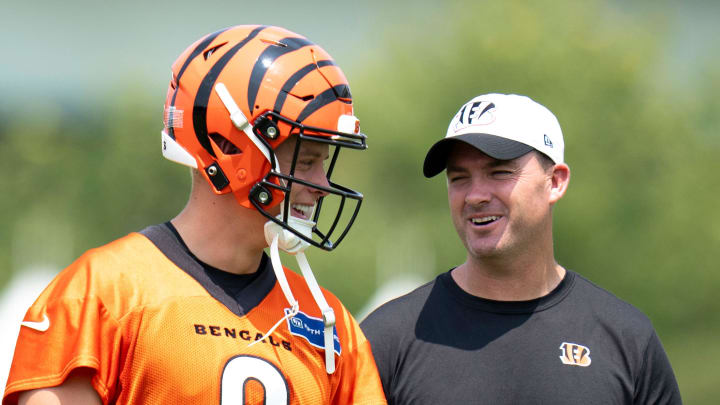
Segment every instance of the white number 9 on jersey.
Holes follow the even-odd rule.
[[[245,388],[249,381],[255,381],[263,385],[265,398],[264,405],[289,405],[288,385],[284,376],[273,364],[261,358],[247,355],[240,355],[230,359],[226,364],[222,374],[221,385],[221,405],[246,405]]]

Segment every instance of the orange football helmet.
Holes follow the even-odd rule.
[[[186,49],[174,63],[165,105],[162,144],[163,155],[170,160],[198,169],[217,194],[233,193],[239,204],[247,208],[256,209],[269,219],[312,245],[331,251],[342,240],[357,216],[362,200],[362,194],[329,181],[341,148],[366,149],[366,138],[359,130],[359,122],[353,114],[352,99],[347,79],[328,53],[304,37],[282,28],[269,26],[234,26],[205,36]],[[293,176],[299,145],[296,150],[289,173],[280,173],[274,150],[291,135],[298,135],[298,142],[311,141],[327,143],[334,147],[327,173],[330,188],[310,183]],[[313,219],[312,235],[294,228],[289,221],[289,193],[294,183],[303,184],[339,197],[338,211],[327,230],[318,229],[317,224],[323,199],[318,202]],[[354,201],[354,209],[339,237],[331,241],[331,234],[341,228],[337,225],[347,200]],[[282,216],[275,217],[267,211],[283,201]]]

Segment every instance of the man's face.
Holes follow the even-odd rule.
[[[324,165],[329,155],[329,145],[311,141],[302,141],[295,168],[294,177],[325,187],[329,187]],[[290,195],[290,215],[304,219],[310,219],[314,206],[320,197],[327,195],[328,193],[317,189],[308,187],[298,183],[293,183]],[[297,138],[296,136],[292,136],[275,150],[282,174],[289,174]],[[282,205],[279,205],[274,215],[279,214]]]
[[[456,142],[448,156],[447,175],[449,205],[454,225],[470,257],[477,259],[499,257],[522,250],[531,249],[551,233],[551,213],[553,180],[552,169],[545,169],[536,153],[531,152],[513,160],[497,160],[486,155],[477,149],[462,142]]]

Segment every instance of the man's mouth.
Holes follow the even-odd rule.
[[[470,220],[473,225],[482,226],[490,224],[496,221],[501,218],[500,216],[490,215],[492,216],[487,216],[470,218]]]
[[[291,206],[291,215],[300,218],[305,219],[309,219],[313,211],[314,205],[310,205],[293,203]]]

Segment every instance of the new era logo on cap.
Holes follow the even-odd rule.
[[[551,148],[553,147],[553,144],[550,138],[546,135],[544,135],[544,141],[545,145]]]
[[[427,153],[423,169],[426,177],[432,177],[445,169],[447,154],[450,144],[455,141],[463,141],[477,148],[493,158],[504,160],[514,159],[534,149],[546,155],[556,163],[564,163],[564,145],[562,132],[555,116],[545,107],[525,96],[492,93],[478,96],[464,104],[450,122],[445,138],[435,143]]]

